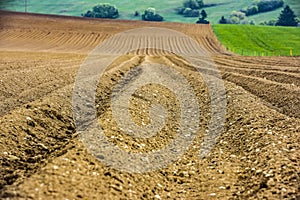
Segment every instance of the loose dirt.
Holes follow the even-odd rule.
[[[217,40],[209,25],[170,23],[152,23],[136,21],[94,20],[71,17],[64,17],[1,12],[0,41],[0,163],[0,197],[11,199],[264,199],[299,199],[300,167],[300,57],[245,57],[234,55],[226,51]],[[134,122],[141,126],[150,122],[148,113],[152,103],[159,102],[168,110],[166,124],[159,134],[147,139],[132,138],[119,128],[110,109],[112,89],[133,68],[148,63],[162,64],[177,71],[184,76],[192,87],[197,98],[201,113],[199,117],[200,124],[194,141],[185,154],[175,162],[162,169],[145,173],[131,173],[119,171],[107,166],[91,155],[78,136],[74,122],[72,108],[73,88],[77,72],[91,50],[104,40],[126,30],[150,26],[171,29],[184,33],[197,41],[202,48],[209,52],[223,79],[226,88],[227,110],[225,127],[215,146],[208,156],[200,160],[199,153],[211,116],[209,91],[203,78],[184,58],[174,54],[153,48],[131,52],[114,61],[104,73],[97,88],[96,103],[98,120],[110,142],[116,145],[125,151],[138,152],[146,152],[164,147],[172,140],[176,132],[181,111],[174,93],[166,88],[156,84],[148,85],[137,90],[130,100],[130,114]],[[182,51],[188,50],[192,45],[170,40],[170,44]],[[209,62],[205,57],[203,63]]]

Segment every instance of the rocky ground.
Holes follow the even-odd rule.
[[[95,104],[97,109],[97,119],[109,141],[126,152],[144,153],[160,149],[168,145],[174,138],[179,125],[181,110],[177,96],[169,88],[156,84],[149,84],[136,90],[129,102],[129,114],[133,121],[142,127],[151,122],[149,112],[153,104],[160,103],[167,112],[165,124],[159,133],[147,139],[132,137],[119,127],[114,117],[111,102],[114,87],[136,67],[150,65],[163,65],[178,72],[186,79],[193,90],[200,110],[199,123],[195,138],[187,150],[180,158],[163,168],[143,173],[130,173],[109,167],[95,158],[89,151],[76,131],[72,102],[75,81],[78,70],[87,57],[89,52],[104,40],[119,32],[132,28],[149,26],[149,23],[101,20],[88,20],[48,16],[28,15],[2,12],[0,32],[0,131],[0,162],[0,197],[6,199],[299,199],[300,179],[300,118],[300,57],[244,57],[233,55],[223,49],[216,39],[209,26],[177,24],[173,23],[150,23],[152,26],[170,28],[181,31],[197,41],[199,45],[209,53],[211,59],[203,58],[201,62],[204,66],[213,61],[222,77],[226,91],[226,119],[223,132],[211,152],[205,158],[200,158],[199,154],[212,115],[210,105],[210,91],[203,77],[186,59],[173,53],[153,49],[134,51],[121,56],[110,65],[101,78],[97,88]],[[192,47],[186,44],[179,45],[175,40],[172,44],[181,51]],[[128,86],[142,75],[135,74],[129,79]],[[165,75],[150,68],[148,74],[157,73],[153,78]]]

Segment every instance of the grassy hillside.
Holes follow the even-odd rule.
[[[176,14],[175,9],[176,8],[181,6],[184,0],[170,0],[166,1],[156,0],[134,0],[136,1],[128,0],[85,0],[87,1],[79,0],[65,0],[61,2],[60,1],[46,0],[27,0],[28,4],[28,12],[41,13],[54,14],[78,16],[90,9],[95,5],[99,3],[110,3],[115,5],[118,7],[120,14],[120,19],[127,19],[140,20],[140,17],[134,17],[133,13],[136,11],[142,12],[149,7],[155,7],[158,13],[164,16],[166,21],[173,21],[190,23],[194,23],[198,18],[186,18]],[[204,0],[204,2],[208,4],[215,3],[220,5],[214,7],[206,8],[209,17],[207,18],[213,23],[217,23],[221,16],[228,17],[232,11],[241,9],[249,5],[253,0]],[[267,20],[276,19],[282,9],[280,8],[276,10],[268,13],[262,13],[248,18],[253,19],[258,23]],[[5,9],[16,11],[24,11],[24,0],[7,0],[5,5],[0,6]],[[299,0],[285,0],[286,3],[290,5],[297,15],[300,16],[300,7]]]
[[[300,55],[300,29],[291,27],[274,27],[262,26],[240,25],[214,25],[213,28],[215,33],[224,46],[233,52],[238,54],[249,55],[253,56],[256,55],[282,55],[289,56],[291,52],[294,55]]]

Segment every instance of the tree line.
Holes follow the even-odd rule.
[[[271,21],[261,23],[260,25],[282,26],[297,26],[300,22],[297,18],[297,17],[294,13],[294,12],[290,7],[289,5],[286,5],[281,12],[277,20],[269,20]],[[255,23],[253,20],[247,21],[246,16],[247,15],[243,12],[237,11],[233,11],[230,16],[229,19],[226,19],[223,15],[219,21],[220,24],[248,24],[255,25]]]
[[[88,10],[87,12],[82,14],[83,17],[94,18],[113,18],[111,19],[117,18],[119,17],[119,13],[117,7],[113,5],[106,3],[102,4],[101,4],[94,6],[92,10]],[[142,15],[142,20],[149,21],[163,21],[164,19],[162,16],[157,13],[155,8],[147,8]],[[135,11],[134,16],[138,16],[141,14],[137,11]]]
[[[283,0],[255,0],[251,5],[246,8],[239,11],[233,11],[227,20],[223,15],[219,21],[220,24],[249,24],[256,25],[254,20],[247,21],[247,16],[253,15],[261,12],[265,12],[273,10],[283,6],[284,3]],[[204,24],[208,24],[210,23],[207,19],[208,16],[204,8],[217,5],[215,4],[205,4],[203,0],[184,0],[181,7],[177,8],[176,10],[179,15],[183,15],[185,17],[199,17],[196,23]],[[87,12],[82,14],[83,17],[96,18],[119,18],[119,12],[116,6],[110,4],[104,3],[93,7],[92,10],[88,10]],[[277,20],[272,20],[268,22],[265,22],[261,25],[293,26],[298,26],[299,21],[291,8],[287,5],[286,5]],[[164,17],[157,13],[155,8],[147,8],[141,16],[141,19],[147,21],[164,21]],[[137,17],[141,14],[137,11],[135,11],[133,15]]]

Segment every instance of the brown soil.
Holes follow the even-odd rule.
[[[300,133],[300,57],[245,57],[233,55],[222,48],[208,25],[169,23],[157,23],[110,20],[89,20],[80,18],[10,13],[1,11],[0,16],[0,75],[0,163],[0,197],[11,199],[172,199],[300,199]],[[170,142],[175,132],[180,111],[176,98],[172,92],[163,87],[152,85],[139,89],[136,94],[142,94],[143,98],[135,94],[131,100],[130,114],[137,124],[149,123],[149,116],[143,113],[142,107],[148,110],[153,102],[160,101],[170,113],[160,135],[146,139],[133,139],[118,129],[110,107],[110,96],[112,89],[125,74],[137,65],[149,62],[164,64],[176,70],[185,77],[193,88],[198,99],[201,112],[199,129],[196,138],[187,152],[177,161],[162,169],[146,173],[132,173],[122,172],[106,166],[90,154],[77,135],[72,112],[72,94],[77,71],[90,51],[103,41],[117,33],[130,29],[149,26],[169,28],[186,34],[194,39],[210,53],[222,76],[226,88],[227,108],[225,129],[214,148],[207,157],[199,159],[199,151],[210,118],[209,93],[204,81],[195,69],[183,58],[168,52],[152,49],[145,49],[122,56],[109,67],[102,78],[97,90],[98,119],[110,141],[126,151],[147,152],[153,149],[159,149]],[[189,49],[190,45],[174,41],[174,48]],[[157,91],[158,98],[154,99],[150,95],[153,91]]]

